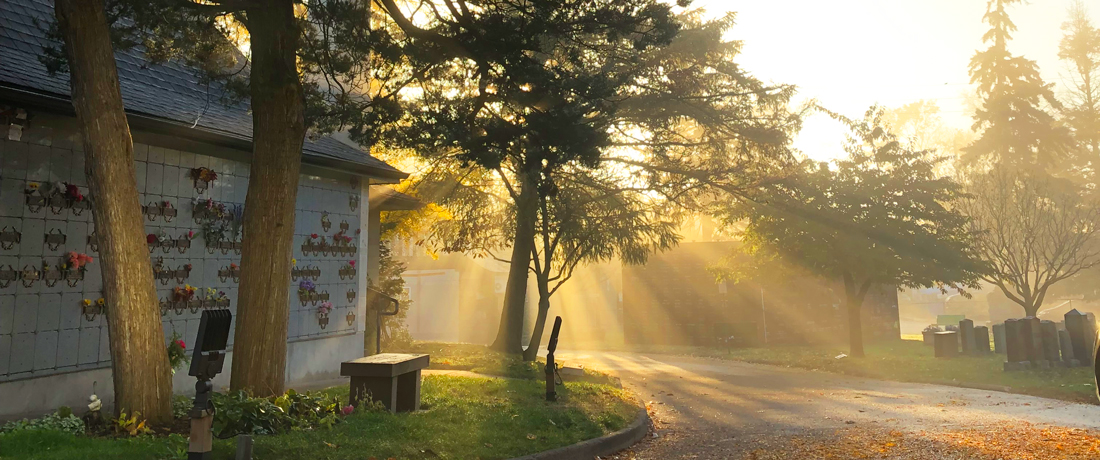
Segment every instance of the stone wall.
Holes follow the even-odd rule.
[[[84,252],[96,258],[82,279],[71,284],[63,280],[49,287],[44,279],[26,283],[17,279],[0,289],[0,403],[0,419],[54,409],[60,403],[77,404],[92,392],[92,381],[100,395],[110,397],[110,357],[107,324],[102,314],[85,315],[80,305],[85,298],[93,302],[102,296],[98,254],[88,240],[95,230],[91,210],[28,206],[25,191],[30,183],[66,182],[79,186],[82,193],[88,194],[82,148],[70,118],[39,116],[19,141],[0,140],[0,227],[4,233],[18,232],[20,241],[0,250],[0,285],[6,270],[41,269],[44,261],[54,267],[68,251]],[[320,268],[315,282],[318,293],[327,293],[334,308],[323,328],[316,313],[320,300],[299,301],[297,280],[287,280],[290,302],[288,382],[329,378],[337,374],[340,361],[362,355],[365,278],[359,275],[368,255],[364,249],[366,213],[366,188],[347,174],[304,168],[298,193],[294,255],[298,268]],[[169,301],[173,287],[189,284],[202,291],[209,287],[226,294],[230,310],[236,311],[237,279],[226,272],[241,259],[233,248],[207,244],[193,215],[194,201],[205,200],[244,207],[249,171],[245,152],[144,133],[135,133],[135,164],[141,204],[155,206],[168,201],[178,214],[169,221],[163,216],[145,217],[146,234],[163,234],[178,241],[195,232],[189,248],[152,247],[150,257],[166,270],[189,271],[184,278],[157,281],[158,297]],[[175,331],[190,345],[196,337],[201,308],[161,309],[166,341]],[[313,233],[330,240],[344,225],[356,252],[303,253],[302,243]],[[191,168],[210,167],[219,177],[201,194],[190,177]],[[177,393],[192,390],[185,369],[174,378]],[[64,244],[48,244],[45,234],[65,234]],[[326,231],[321,220],[325,213],[330,224]],[[228,383],[229,364],[221,379]],[[77,397],[59,397],[54,393],[71,394]]]

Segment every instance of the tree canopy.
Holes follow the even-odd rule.
[[[850,128],[845,157],[830,163],[806,162],[798,175],[756,189],[749,204],[727,208],[724,213],[726,220],[747,222],[742,237],[745,250],[759,260],[779,259],[802,266],[817,275],[844,283],[849,315],[852,355],[861,356],[863,352],[858,309],[871,286],[877,284],[922,288],[932,287],[958,289],[977,288],[978,276],[985,268],[975,257],[971,248],[966,216],[952,208],[951,203],[963,195],[962,186],[951,179],[935,175],[938,159],[905,145],[883,126],[883,109],[872,107],[860,121],[832,114]]]

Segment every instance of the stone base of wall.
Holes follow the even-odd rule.
[[[113,409],[114,397],[111,368],[98,369],[72,372],[31,379],[0,383],[0,418],[0,422],[17,419],[39,417],[62,406],[70,406],[76,414],[83,414],[93,389],[109,411]],[[316,383],[340,379],[339,370],[341,362],[361,357],[364,337],[362,332],[338,336],[288,342],[287,387],[312,387]],[[182,368],[173,377],[173,390],[174,394],[193,395],[195,379],[187,375],[187,368]],[[229,387],[233,353],[227,355],[223,372],[214,379],[215,388],[221,392]]]

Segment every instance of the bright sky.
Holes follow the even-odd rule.
[[[986,7],[986,0],[763,0],[695,0],[691,6],[704,8],[713,15],[735,10],[739,15],[730,37],[745,42],[740,64],[763,79],[797,85],[802,98],[816,98],[824,107],[858,118],[873,103],[894,107],[922,99],[936,99],[948,124],[967,128],[972,121],[964,111],[964,94],[970,94],[968,64],[976,49],[985,47],[980,38],[989,28],[982,20]],[[1061,86],[1064,64],[1056,56],[1070,0],[1034,0],[1027,4],[1013,5],[1008,13],[1019,29],[1009,46],[1011,52],[1037,61],[1046,81]],[[827,159],[839,155],[845,129],[824,115],[816,115],[807,121],[795,145],[813,159]],[[1094,24],[1100,26],[1100,1],[1086,0]]]

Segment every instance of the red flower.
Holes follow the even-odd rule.
[[[351,260],[350,262],[349,260],[349,264],[351,267],[355,267],[356,262],[355,260]]]
[[[178,344],[180,348],[185,349],[186,349],[186,345],[184,341],[182,340],[178,340],[177,339],[176,344]]]
[[[156,243],[158,239],[156,235],[151,233],[147,235],[147,244],[151,244]]]
[[[313,239],[318,238],[318,234],[317,233],[313,233],[310,235],[311,239]]]
[[[235,269],[238,268],[237,264],[233,263],[231,263],[230,266],[231,269]]]

